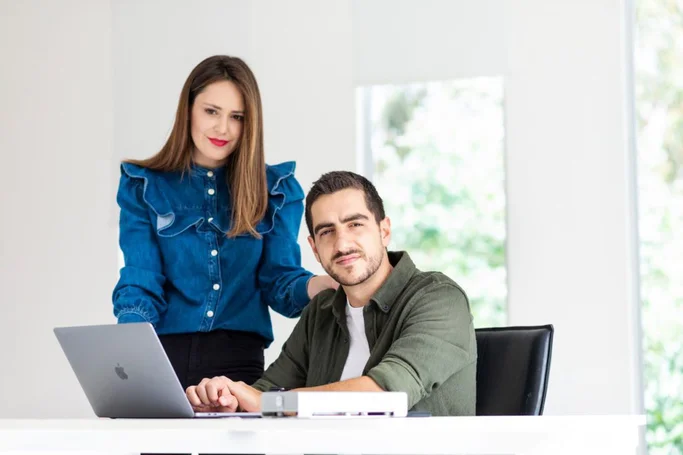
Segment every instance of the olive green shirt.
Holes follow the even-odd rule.
[[[476,395],[476,345],[474,328],[468,300],[463,290],[453,281],[442,273],[419,271],[406,252],[389,252],[389,260],[394,267],[392,272],[364,309],[365,330],[370,350],[370,356],[362,374],[371,377],[384,391],[405,391],[408,396],[408,408],[415,411],[426,411],[436,416],[457,415],[474,415]],[[347,299],[342,287],[337,290],[326,290],[314,297],[304,311],[277,359],[254,385],[258,390],[266,391],[273,387],[294,388],[319,386],[339,381],[349,352],[349,338],[345,309]]]

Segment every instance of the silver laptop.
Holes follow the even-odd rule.
[[[222,413],[214,412],[200,413],[193,410],[153,327],[148,323],[121,324],[55,328],[54,332],[94,412],[98,417],[125,418],[260,417],[261,413]]]

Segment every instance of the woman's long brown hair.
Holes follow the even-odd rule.
[[[241,93],[245,104],[244,121],[241,139],[236,148],[230,155],[226,163],[228,184],[232,199],[232,225],[227,237],[234,237],[241,234],[248,233],[259,239],[255,226],[265,215],[268,200],[263,143],[263,131],[262,108],[259,89],[255,77],[245,62],[238,58],[218,55],[207,58],[198,64],[189,75],[181,92],[173,128],[166,143],[157,154],[147,159],[125,161],[148,169],[165,172],[190,172],[194,146],[191,136],[191,111],[196,96],[205,88],[212,83],[225,80],[233,82]]]

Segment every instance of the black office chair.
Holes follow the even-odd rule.
[[[541,415],[544,408],[551,358],[554,328],[551,324],[542,326],[483,328],[475,329],[478,354],[476,379],[477,379],[476,415]]]

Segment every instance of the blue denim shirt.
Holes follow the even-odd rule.
[[[269,195],[267,213],[255,228],[262,236],[259,240],[248,233],[230,239],[226,235],[231,225],[231,203],[225,168],[209,169],[193,166],[190,173],[158,172],[127,163],[122,164],[117,200],[120,207],[120,244],[125,263],[113,293],[114,314],[120,323],[137,322],[150,322],[159,334],[205,332],[217,329],[249,331],[264,336],[267,346],[274,340],[268,306],[287,317],[297,317],[308,302],[307,284],[312,274],[300,266],[300,249],[297,240],[303,209],[304,192],[294,176],[295,162],[286,162],[266,168]]]

